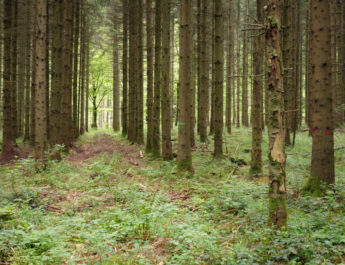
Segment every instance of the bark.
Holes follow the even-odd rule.
[[[137,4],[137,0],[129,1],[129,116],[128,139],[132,142],[136,142],[137,133],[136,128],[137,130],[137,79],[138,69],[137,65],[138,53],[137,43],[138,39],[137,32],[138,27],[136,18],[138,10]]]
[[[248,51],[248,43],[247,30],[243,31],[243,69],[242,90],[242,123],[245,127],[249,127],[248,114]],[[247,25],[249,21],[248,16],[249,18],[249,1],[247,0],[246,5],[246,9],[245,18],[244,20],[246,25]]]
[[[170,28],[171,30],[170,23],[170,11],[171,7],[170,0],[162,0],[162,57],[162,95],[161,99],[162,113],[161,117],[162,129],[162,156],[164,160],[171,160],[173,157],[172,151],[171,134],[171,115],[170,111],[171,99],[169,83],[170,77]]]
[[[268,84],[269,110],[268,132],[269,136],[269,217],[268,222],[270,226],[275,226],[279,228],[285,227],[287,224],[286,187],[285,182],[285,165],[286,159],[284,138],[285,140],[284,120],[284,105],[282,75],[282,66],[281,37],[280,33],[281,29],[281,13],[279,0],[269,0],[265,8],[266,12],[266,32],[268,69]]]
[[[47,145],[47,132],[46,99],[46,85],[47,87],[46,78],[46,62],[47,58],[46,49],[47,37],[46,33],[47,13],[47,6],[45,0],[36,0],[37,12],[37,23],[36,21],[37,27],[35,36],[36,40],[36,56],[35,60],[36,68],[36,84],[35,91],[36,89],[35,108],[36,118],[35,125],[35,158],[43,167],[45,164],[45,153]]]
[[[120,74],[119,55],[118,34],[119,30],[118,29],[118,25],[116,11],[114,8],[113,21],[114,30],[113,43],[113,96],[113,130],[116,132],[120,130]]]
[[[11,28],[11,19],[12,0],[5,0],[4,3],[4,50],[8,52],[4,52],[4,63],[3,78],[4,82],[3,91],[3,126],[2,149],[1,160],[11,160],[14,156],[14,143],[12,123],[11,104]]]
[[[137,39],[138,37],[137,44],[138,53],[137,62],[137,118],[136,127],[137,125],[136,132],[136,142],[139,144],[144,144],[144,101],[143,84],[144,86],[143,73],[144,69],[143,64],[143,56],[144,58],[143,51],[143,15],[141,11],[143,8],[143,0],[138,0],[137,4],[138,8],[136,17],[137,21],[138,32]]]
[[[152,152],[153,136],[153,37],[152,14],[152,0],[146,0],[146,35],[147,57],[147,99],[146,103],[147,107],[147,133],[146,152]]]
[[[123,46],[122,63],[123,67],[122,71],[123,77],[123,88],[122,115],[122,135],[124,136],[128,134],[128,1],[130,0],[124,0],[122,1],[123,5]]]
[[[192,171],[193,172],[190,140],[190,106],[191,96],[190,94],[193,76],[192,75],[193,48],[192,29],[192,0],[181,0],[180,13],[180,75],[179,98],[179,116],[178,139],[178,168],[179,172]]]
[[[13,2],[12,7],[11,14],[12,12],[12,21],[11,19],[12,24],[11,45],[12,45],[11,50],[11,102],[12,106],[11,110],[12,116],[12,123],[14,141],[17,138],[18,134],[18,126],[17,113],[18,115],[17,106],[17,92],[18,94],[17,85],[18,87],[17,78],[18,53],[18,42],[17,44],[18,38],[17,39],[18,33],[18,0],[17,0]]]
[[[227,57],[226,78],[226,122],[227,132],[231,134],[231,126],[232,106],[232,102],[233,76],[232,78],[233,70],[233,51],[234,47],[233,38],[233,17],[232,19],[233,13],[233,4],[232,0],[228,0],[229,9],[228,28],[227,52]]]
[[[241,47],[240,40],[240,16],[240,0],[238,0],[237,5],[237,19],[238,25],[237,29],[236,42],[237,46],[236,55],[237,77],[237,95],[236,104],[237,102],[236,109],[236,125],[238,129],[240,126],[240,74],[240,51]]]
[[[223,45],[223,15],[222,0],[215,0],[214,16],[215,24],[215,59],[214,63],[215,67],[215,125],[214,148],[214,158],[220,158],[223,153],[222,145],[223,146],[223,92],[223,83],[224,79],[223,60],[224,56]]]
[[[61,123],[61,97],[62,75],[63,63],[62,59],[63,43],[63,0],[59,0],[54,2],[53,13],[53,20],[52,51],[52,55],[51,62],[52,66],[51,79],[51,94],[50,125],[50,145],[54,146],[55,145],[61,143],[60,133]]]
[[[79,49],[80,27],[80,7],[81,3],[80,0],[75,0],[73,1],[74,9],[74,15],[73,36],[73,100],[73,119],[74,133],[75,133],[74,137],[77,137],[79,133],[78,130],[78,96],[78,71],[79,63],[78,65],[79,59]]]
[[[333,120],[332,95],[328,90],[333,89],[331,80],[332,74],[331,42],[330,13],[329,5],[328,1],[311,1],[310,12],[311,37],[310,42],[310,60],[311,64],[310,91],[310,113],[312,130],[312,156],[310,178],[304,189],[314,195],[319,195],[322,190],[322,183],[333,184],[335,180],[334,167],[334,144],[333,131],[334,127]]]
[[[200,63],[200,119],[200,127],[199,131],[200,135],[200,142],[207,142],[207,118],[209,114],[209,60],[208,62],[209,54],[209,49],[207,41],[208,35],[209,34],[208,29],[208,19],[209,1],[205,0],[202,0],[202,4],[201,27],[201,37],[200,50],[201,54]]]
[[[31,64],[32,62],[31,83],[31,98],[30,107],[31,111],[30,118],[30,145],[34,147],[35,141],[35,105],[36,99],[35,101],[36,95],[36,89],[35,91],[36,83],[36,66],[34,58],[36,58],[36,48],[37,44],[36,39],[34,36],[36,31],[37,26],[36,15],[37,17],[36,8],[36,0],[33,1],[34,4],[32,5],[33,19],[33,38],[32,53],[32,57]]]
[[[152,148],[152,152],[155,157],[160,155],[160,100],[161,94],[160,96],[161,86],[161,29],[161,23],[162,19],[161,16],[162,12],[161,5],[161,1],[156,1],[155,14],[155,53],[154,76],[154,91],[153,114],[153,135]]]
[[[342,117],[342,121],[345,122],[345,107],[344,109],[345,103],[345,45],[343,45],[341,47],[340,53],[340,57],[339,61],[341,62],[341,81],[342,102],[343,108]],[[342,17],[341,36],[342,38],[341,42],[344,44],[345,42],[345,2],[342,2]]]
[[[86,76],[85,87],[86,91],[85,108],[85,129],[88,133],[89,129],[89,79],[90,59],[90,41],[91,37],[89,21],[87,21],[86,28]]]
[[[81,135],[85,133],[85,86],[86,76],[85,78],[86,70],[86,63],[85,65],[86,57],[86,53],[85,55],[86,49],[86,18],[85,5],[86,4],[82,3],[81,8],[81,16],[82,14],[81,23],[80,49],[81,64],[80,65],[81,72],[80,75],[81,84],[80,85],[80,94],[81,98],[80,103],[80,110],[79,129],[79,134]]]
[[[254,77],[253,84],[253,95],[251,116],[252,128],[252,139],[251,162],[250,174],[255,177],[262,175],[262,149],[261,145],[262,139],[262,110],[263,80],[262,75],[263,77],[263,65],[262,61],[263,55],[263,39],[260,35],[255,37],[254,41],[253,54],[253,73]],[[257,0],[257,24],[263,24],[263,0]]]
[[[63,63],[64,65],[62,75],[62,88],[61,111],[61,136],[63,144],[67,147],[70,147],[73,139],[73,133],[72,110],[72,104],[71,100],[72,92],[72,61],[73,57],[72,51],[73,45],[73,5],[72,1],[68,0],[64,0],[64,36]]]

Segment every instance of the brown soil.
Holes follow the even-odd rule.
[[[124,163],[127,163],[136,166],[140,166],[143,162],[144,153],[140,150],[140,146],[136,145],[129,145],[120,141],[116,140],[113,136],[102,133],[97,134],[88,142],[78,146],[76,145],[71,148],[71,151],[67,158],[71,163],[76,164],[86,162],[91,159],[97,157],[102,154],[106,153],[112,155],[113,153],[117,153],[121,155]]]

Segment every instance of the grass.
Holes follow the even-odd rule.
[[[177,175],[176,163],[145,157],[138,166],[129,162],[123,153],[103,154],[78,164],[71,164],[66,157],[61,163],[50,161],[46,172],[36,172],[33,159],[22,160],[13,165],[0,168],[0,264],[174,264],[178,265],[213,264],[345,264],[345,149],[335,150],[336,160],[337,183],[332,191],[320,199],[301,195],[300,191],[308,176],[311,152],[311,140],[306,133],[298,133],[296,147],[287,149],[288,156],[287,165],[289,221],[287,230],[277,231],[267,228],[267,181],[265,177],[253,181],[248,175],[251,143],[249,129],[234,129],[233,135],[225,135],[224,150],[228,152],[223,160],[214,161],[211,154],[212,144],[206,145],[198,143],[193,155],[194,174]],[[93,142],[97,133],[93,131],[77,140],[79,145]],[[115,139],[123,141],[130,148],[129,152],[139,153],[140,147],[131,147],[120,136],[108,131]],[[267,173],[267,137],[263,139],[265,173]],[[338,133],[335,138],[337,148],[345,142],[345,134]]]

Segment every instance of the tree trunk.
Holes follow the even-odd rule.
[[[11,31],[12,29],[11,24],[11,20],[12,0],[5,0],[4,5],[4,42],[4,50],[8,52],[4,52],[4,65],[3,78],[4,82],[3,91],[3,128],[2,147],[2,151],[1,160],[7,161],[12,159],[14,156],[14,141],[12,124],[11,101]]]
[[[200,106],[200,127],[199,131],[200,135],[200,142],[207,142],[207,117],[209,114],[209,60],[208,62],[209,54],[209,49],[207,41],[208,35],[208,20],[209,0],[202,0],[201,33],[201,37],[200,50],[201,54],[200,63]]]
[[[234,46],[233,39],[233,4],[232,0],[228,0],[229,9],[228,28],[227,52],[227,58],[226,79],[226,122],[227,132],[231,134],[231,127],[232,105],[232,100],[233,94],[232,96],[233,78],[232,76],[233,72],[233,62],[234,58],[233,53]]]
[[[156,1],[155,14],[155,53],[154,76],[154,91],[153,114],[153,135],[152,148],[152,152],[154,156],[160,156],[160,101],[161,79],[161,22],[162,20],[161,15],[162,11],[161,6],[161,1]]]
[[[31,111],[30,118],[30,145],[33,146],[35,145],[35,103],[36,93],[35,89],[36,85],[36,66],[35,62],[36,54],[36,48],[37,44],[36,42],[35,33],[37,29],[36,18],[37,14],[36,5],[36,0],[33,0],[34,5],[33,3],[32,7],[33,19],[33,38],[32,53],[32,57],[31,64],[32,62],[31,70],[32,68],[31,77],[31,98],[30,107]]]
[[[118,34],[118,24],[116,12],[117,12],[114,7],[113,18],[114,33],[113,54],[113,130],[116,132],[120,130],[120,77],[119,56]]]
[[[79,130],[79,134],[82,135],[85,133],[85,88],[86,76],[85,78],[86,70],[86,20],[85,3],[82,3],[81,6],[81,26],[80,24],[81,29],[80,52],[81,62],[80,66],[81,70],[81,74],[80,81],[81,79],[80,92],[81,98],[80,105],[80,109]]]
[[[263,40],[261,35],[255,37],[254,41],[253,62],[253,73],[254,77],[253,86],[253,95],[251,116],[252,128],[252,140],[251,163],[251,167],[250,172],[252,176],[256,177],[262,175],[262,149],[261,145],[262,141],[262,111],[263,79],[263,71],[262,73],[263,67],[262,59],[263,57]],[[260,25],[264,23],[263,18],[263,0],[257,0],[257,21]]]
[[[161,120],[162,124],[162,156],[164,160],[171,160],[173,157],[172,153],[171,132],[171,115],[170,111],[171,99],[169,82],[170,78],[170,28],[171,30],[170,23],[170,0],[162,0],[162,56],[162,96],[161,100],[162,112]]]
[[[193,48],[192,29],[192,0],[181,0],[180,13],[180,75],[179,98],[179,111],[178,144],[178,168],[179,172],[192,171],[193,172],[190,140],[190,106],[191,96],[190,94],[193,76],[192,75]]]
[[[152,152],[153,136],[153,37],[152,14],[152,0],[146,0],[146,35],[147,57],[147,103],[146,101],[147,109],[147,133],[146,152]]]
[[[240,51],[241,47],[240,40],[240,19],[241,21],[240,14],[240,0],[238,0],[237,7],[237,23],[238,23],[236,40],[237,48],[236,54],[237,60],[236,59],[237,69],[237,96],[236,115],[236,125],[238,129],[240,126],[240,75],[241,77],[240,70]]]
[[[128,134],[128,1],[130,0],[124,0],[122,1],[123,5],[123,46],[122,63],[123,67],[122,71],[123,75],[123,91],[122,112],[122,135],[124,136]]]
[[[78,109],[78,81],[79,53],[79,49],[80,27],[80,7],[81,3],[80,0],[75,0],[73,1],[74,7],[74,13],[73,40],[73,50],[74,48],[73,55],[73,117],[74,133],[75,133],[74,137],[77,137],[79,133],[78,132],[78,114],[79,116]]]
[[[61,94],[63,62],[62,60],[63,40],[63,0],[59,0],[54,2],[54,6],[53,23],[52,56],[51,61],[52,66],[51,81],[51,93],[50,128],[50,144],[53,146],[57,144],[61,143],[60,131],[61,123]]]
[[[269,217],[268,222],[270,226],[275,226],[279,228],[285,227],[287,224],[286,187],[285,182],[285,165],[286,159],[284,138],[285,140],[284,120],[284,105],[282,77],[281,34],[280,36],[281,24],[280,0],[269,0],[266,6],[266,26],[267,54],[267,58],[269,62],[268,67],[268,86],[269,108],[269,121],[268,125],[269,143]]]
[[[245,127],[249,127],[248,116],[248,45],[247,30],[243,31],[243,62],[242,93],[242,123]],[[246,9],[245,18],[244,20],[246,25],[247,25],[249,21],[248,16],[249,18],[249,0],[247,0],[246,3]]]
[[[311,77],[310,84],[310,100],[311,104],[310,113],[312,130],[312,156],[310,178],[304,189],[314,195],[320,195],[323,183],[329,184],[333,184],[335,180],[334,165],[334,143],[333,132],[334,126],[333,122],[332,99],[332,94],[328,92],[333,89],[331,86],[332,68],[331,45],[330,14],[329,3],[326,1],[311,1],[310,14],[311,35],[310,44]]]
[[[64,0],[64,33],[63,66],[64,64],[62,75],[62,86],[61,121],[61,136],[63,144],[67,147],[70,147],[73,139],[73,130],[71,98],[72,94],[72,62],[73,27],[73,2],[69,0]]]
[[[223,64],[224,57],[223,44],[223,15],[222,0],[215,0],[214,16],[215,24],[215,59],[214,63],[215,67],[215,126],[214,149],[214,158],[219,158],[222,156],[223,152],[222,148],[223,144],[223,90],[224,73]]]
[[[36,89],[35,108],[36,117],[35,126],[35,158],[40,164],[40,166],[45,166],[45,153],[47,145],[47,132],[46,99],[46,85],[47,87],[46,78],[46,60],[48,59],[46,56],[46,51],[47,37],[46,33],[47,15],[47,6],[45,0],[36,0],[37,14],[37,29],[35,33],[36,43],[36,56],[35,60],[36,68],[36,84],[35,91]]]

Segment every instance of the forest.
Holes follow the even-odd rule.
[[[341,0],[0,0],[0,265],[60,265],[65,264],[168,265],[345,264],[345,1]]]

